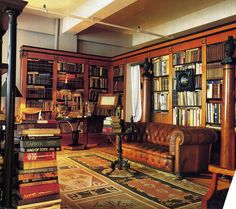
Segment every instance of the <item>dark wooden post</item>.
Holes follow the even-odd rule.
[[[149,70],[151,67],[151,63],[149,63],[147,57],[144,62],[143,67],[145,71],[142,76],[143,76],[143,80],[142,97],[142,113],[141,122],[147,122],[151,121],[151,87],[152,75]]]
[[[16,19],[17,15],[15,11],[11,10],[7,10],[6,12],[8,16],[9,20],[8,30],[9,30],[8,62],[7,82],[6,109],[6,138],[5,143],[4,166],[4,172],[3,199],[4,207],[11,207],[12,185],[13,170],[14,152],[14,126],[15,104],[15,94],[16,72]]]
[[[234,124],[235,108],[235,70],[234,61],[232,57],[234,53],[235,46],[234,44],[233,37],[229,35],[228,40],[225,44],[225,57],[222,62],[223,66],[223,79],[222,112],[222,119],[221,142],[221,149],[220,166],[227,169],[235,170],[235,132],[234,128],[235,122]]]

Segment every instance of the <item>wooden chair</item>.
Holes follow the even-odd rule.
[[[232,178],[234,175],[234,171],[232,170],[227,169],[219,167],[220,166],[209,165],[208,169],[211,173],[212,171],[212,178],[210,187],[206,195],[203,197],[202,202],[202,209],[207,209],[210,201],[214,196],[216,194],[218,182],[219,175],[231,176]]]

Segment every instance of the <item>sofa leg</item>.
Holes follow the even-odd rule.
[[[178,173],[176,173],[176,180],[180,180],[184,179],[184,176],[182,174]]]

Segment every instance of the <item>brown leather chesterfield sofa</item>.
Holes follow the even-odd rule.
[[[159,123],[150,122],[146,123],[134,123],[136,132],[133,136],[123,141],[123,157],[133,161],[135,161],[175,174],[179,177],[187,173],[196,172],[202,172],[207,170],[209,162],[210,156],[211,144],[217,141],[217,135],[215,131],[207,128],[186,127]]]

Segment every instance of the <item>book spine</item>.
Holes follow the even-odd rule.
[[[20,152],[18,157],[19,161],[30,162],[30,161],[34,161],[51,160],[56,160],[56,153],[54,152],[41,152],[37,153],[39,152],[26,153]]]
[[[38,203],[47,201],[60,199],[60,195],[58,194],[51,194],[53,195],[48,195],[40,197],[38,197],[27,199],[22,200],[18,199],[16,200],[16,204],[17,206],[29,204],[36,203]]]
[[[20,150],[18,151],[23,152],[44,152],[55,151],[59,151],[61,150],[61,146],[59,147],[42,147],[32,148],[28,148],[20,147]]]
[[[57,183],[49,183],[51,184],[44,185],[44,184],[32,186],[19,187],[19,190],[18,190],[21,195],[24,195],[29,194],[27,195],[34,194],[46,193],[51,191],[52,192],[59,192],[59,184]]]
[[[40,181],[48,180],[52,180],[57,179],[58,175],[57,172],[50,172],[52,173],[48,173],[45,175],[39,174],[41,175],[35,174],[26,174],[18,175],[18,183],[26,183]]]
[[[45,187],[49,184],[59,183],[58,182],[58,180],[57,179],[53,179],[51,180],[39,181],[35,182],[23,183],[18,184],[19,188],[26,187],[28,187],[40,185],[44,185]]]
[[[30,141],[35,140],[41,141],[42,139],[42,141],[47,140],[58,140],[62,138],[60,135],[46,136],[36,136],[22,135],[24,136],[20,136],[19,138],[21,141],[25,141],[23,140],[27,141],[32,140]]]
[[[35,140],[29,140],[25,141],[20,141],[20,147],[29,148],[34,148],[38,147],[36,148],[45,147],[56,147],[61,146],[61,140],[41,140],[43,141]]]
[[[58,194],[59,192],[59,190],[55,189],[57,190],[51,190],[34,192],[25,194],[18,194],[18,195],[22,200],[35,198],[45,196],[54,194]]]
[[[56,166],[54,167],[49,167],[45,168],[33,169],[21,170],[17,170],[17,171],[19,175],[24,174],[30,174],[35,173],[39,174],[37,173],[52,172],[57,172],[57,168]]]
[[[48,167],[52,167],[57,166],[57,161],[55,160],[51,160],[49,161],[38,161],[24,162],[20,161],[19,164],[19,168],[22,169],[35,169]]]

